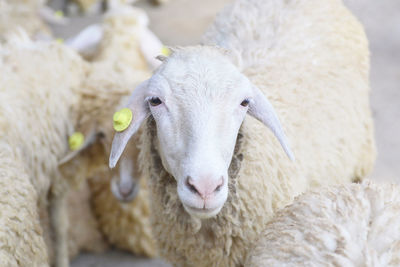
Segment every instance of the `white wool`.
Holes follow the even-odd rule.
[[[339,186],[331,186],[322,188],[316,191],[307,192],[295,199],[293,203],[280,211],[268,224],[248,253],[248,258],[245,266],[253,267],[260,266],[394,266],[400,265],[400,219],[398,215],[400,211],[400,189],[398,185],[380,184],[366,181],[361,184],[351,184]],[[306,238],[294,238],[300,235]]]
[[[106,29],[98,50],[92,62],[85,62],[74,50],[54,41],[32,41],[23,29],[10,35],[0,50],[0,61],[3,75],[0,79],[0,97],[1,102],[0,129],[7,129],[0,138],[0,142],[17,149],[15,159],[29,171],[24,182],[33,187],[36,194],[31,194],[28,198],[39,198],[37,210],[32,209],[32,218],[28,219],[36,228],[43,229],[44,233],[37,231],[36,236],[27,236],[33,243],[26,242],[24,249],[12,245],[0,261],[5,263],[8,256],[22,262],[30,259],[34,267],[39,262],[55,262],[59,265],[68,262],[68,244],[70,255],[75,256],[81,249],[92,250],[101,250],[104,246],[99,229],[112,229],[105,233],[114,245],[129,249],[138,254],[155,255],[155,251],[148,221],[148,206],[144,185],[133,208],[136,213],[120,221],[126,226],[125,219],[138,225],[123,237],[107,222],[95,220],[87,202],[74,209],[69,207],[71,221],[68,220],[65,200],[69,187],[67,182],[82,187],[68,194],[89,202],[89,197],[82,197],[89,192],[85,180],[101,170],[101,176],[106,182],[100,189],[106,193],[106,199],[112,198],[109,181],[113,174],[108,171],[104,148],[93,155],[90,152],[98,148],[104,140],[96,141],[99,133],[111,140],[112,135],[112,115],[120,105],[121,97],[128,94],[137,83],[149,76],[147,64],[140,52],[137,33],[142,26],[140,19],[142,10],[128,14],[108,16],[103,25]],[[85,150],[71,153],[68,147],[68,137],[75,131],[83,131],[89,145],[94,141],[93,148],[89,147]],[[21,251],[30,250],[33,245],[39,251],[35,257],[29,254],[25,257],[18,254],[13,255],[13,251],[17,249]],[[99,217],[111,212],[102,205],[103,210],[94,208]],[[115,200],[111,211],[117,210],[122,206]],[[113,27],[124,28],[124,24],[130,26],[124,31],[113,31]],[[33,204],[24,199],[18,204],[28,206]],[[49,257],[47,257],[43,240],[44,238],[48,246]],[[19,240],[9,235],[10,245]],[[102,199],[104,194],[94,200],[96,206]],[[70,200],[67,204],[77,207],[76,203]],[[30,226],[24,223],[17,231]],[[70,223],[69,238],[66,231]],[[124,45],[129,41],[130,46]],[[50,207],[50,214],[46,213]],[[0,239],[4,236],[0,232]]]
[[[277,210],[290,203],[294,197],[311,188],[360,180],[370,172],[375,158],[372,118],[369,103],[369,54],[367,40],[362,27],[339,0],[320,1],[316,0],[237,0],[219,15],[204,38],[207,45],[175,49],[148,81],[144,82],[134,90],[128,107],[133,111],[134,119],[126,131],[115,134],[109,165],[114,167],[128,140],[143,123],[146,129],[140,134],[140,166],[149,178],[152,210],[151,218],[154,234],[162,256],[177,266],[243,266],[247,250]],[[342,227],[343,238],[349,239],[352,233]],[[325,237],[324,245],[334,249],[335,244]],[[296,156],[295,162],[290,162],[291,152]],[[243,102],[248,97],[250,103]]]

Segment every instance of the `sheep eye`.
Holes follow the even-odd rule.
[[[246,99],[241,102],[241,106],[246,107],[248,106],[250,101],[247,99]]]
[[[149,99],[149,102],[151,106],[157,106],[161,104],[163,102],[157,97],[153,97]]]

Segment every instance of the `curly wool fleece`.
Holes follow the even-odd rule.
[[[295,0],[291,1],[275,0],[238,0],[224,10],[204,37],[206,44],[216,44],[225,48],[239,51],[242,56],[243,73],[266,95],[278,113],[296,158],[296,163],[289,162],[273,136],[261,123],[250,117],[246,118],[240,130],[241,136],[230,169],[229,199],[217,217],[201,221],[190,217],[184,210],[177,194],[176,181],[164,169],[153,141],[156,131],[152,118],[141,136],[141,167],[150,178],[153,231],[162,256],[177,266],[243,266],[248,248],[259,235],[276,210],[290,203],[294,197],[311,188],[323,185],[343,183],[361,179],[370,172],[375,158],[375,146],[373,136],[373,126],[369,102],[369,54],[367,41],[363,28],[339,0],[320,1],[316,0]],[[199,46],[189,48],[198,50],[199,55],[204,55],[208,51]]]

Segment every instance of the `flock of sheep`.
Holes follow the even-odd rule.
[[[375,158],[373,124],[369,101],[369,55],[368,44],[363,28],[339,0],[235,0],[219,14],[199,45],[173,48],[162,56],[162,44],[147,27],[148,20],[145,13],[131,5],[132,1],[110,0],[101,24],[91,26],[75,37],[64,42],[54,37],[46,23],[66,23],[66,19],[50,10],[43,0],[0,0],[0,266],[69,266],[69,260],[82,251],[102,251],[112,246],[150,257],[159,256],[177,266],[400,266],[400,189],[394,185],[381,185],[362,180],[371,172]],[[113,113],[127,107],[122,129],[113,129]],[[96,1],[77,1],[85,10]]]

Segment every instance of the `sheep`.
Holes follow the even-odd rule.
[[[10,153],[6,153],[0,160],[2,167],[1,172],[3,181],[13,180],[13,183],[5,184],[3,193],[16,192],[3,198],[4,207],[1,218],[4,223],[1,232],[2,253],[1,262],[8,266],[45,266],[53,259],[56,266],[68,266],[67,215],[65,200],[72,175],[75,179],[84,178],[90,170],[86,171],[81,161],[79,172],[72,161],[60,166],[59,162],[68,154],[68,136],[72,134],[78,121],[79,108],[83,102],[87,103],[99,101],[91,97],[95,95],[100,99],[112,100],[112,92],[104,90],[105,96],[93,91],[97,85],[93,84],[92,94],[88,95],[82,88],[91,67],[73,51],[64,46],[54,43],[34,43],[27,39],[10,41],[0,48],[2,58],[0,86],[1,110],[1,128],[3,134],[0,139],[2,146],[9,147]],[[50,232],[49,227],[54,233],[54,259],[50,251],[50,259],[47,252],[44,238]],[[101,234],[87,233],[88,239],[75,241],[80,242],[101,241]],[[19,166],[18,173],[9,171],[14,169],[7,167],[9,156]],[[19,217],[20,210],[29,209],[28,218],[23,214]],[[58,83],[66,74],[69,82]],[[115,89],[116,98],[118,102],[122,94]],[[19,208],[12,212],[8,212],[9,207]],[[99,242],[94,242],[90,247],[97,247]],[[87,162],[86,165],[93,166],[95,162]],[[87,136],[89,143],[93,140],[91,136]],[[18,185],[24,194],[20,196]],[[82,230],[88,230],[84,223]],[[102,165],[106,166],[105,156]],[[31,203],[35,204],[35,208],[31,208]],[[11,224],[15,220],[20,224]],[[46,247],[52,249],[51,243]],[[41,78],[45,73],[46,79]],[[12,179],[17,176],[21,178]]]
[[[400,210],[400,189],[397,185],[381,184],[370,182],[364,182],[360,184],[352,184],[337,186],[329,186],[312,192],[308,192],[296,198],[292,204],[280,211],[276,215],[268,224],[253,247],[249,249],[248,256],[245,266],[362,266],[398,266],[400,262],[400,218],[398,214]]]
[[[149,257],[153,257],[157,255],[156,246],[153,238],[149,221],[149,215],[150,211],[148,199],[148,191],[144,180],[136,169],[129,168],[129,166],[121,166],[118,170],[111,172],[107,166],[105,156],[109,153],[112,134],[112,127],[108,122],[114,110],[104,109],[107,106],[117,106],[110,103],[109,98],[103,98],[104,104],[97,100],[98,106],[95,108],[91,105],[84,104],[83,106],[92,106],[91,110],[83,110],[85,115],[80,117],[77,125],[87,125],[93,122],[93,118],[100,118],[96,123],[96,131],[102,132],[102,140],[101,144],[94,144],[85,149],[84,153],[81,153],[73,159],[78,164],[85,167],[85,178],[80,180],[88,179],[91,193],[91,206],[94,213],[100,230],[108,244],[130,251],[137,255],[141,255]],[[130,163],[136,160],[137,150],[133,145],[125,155],[125,161]],[[98,71],[96,91],[100,88],[109,89],[102,80],[105,74]],[[88,171],[87,164],[81,163],[85,159],[89,159],[97,167],[92,171]],[[126,88],[121,93],[127,94],[131,87],[129,86],[115,86],[113,87]],[[93,86],[96,82],[92,76],[88,80]],[[132,183],[124,184],[123,180],[130,182],[131,177],[134,179]],[[76,173],[71,173],[70,177],[76,177]],[[116,197],[123,201],[129,203],[120,203]],[[76,128],[80,131],[85,132],[85,129]],[[108,115],[105,111],[111,111]],[[110,188],[110,177],[112,186]]]
[[[369,55],[367,41],[363,28],[339,0],[320,1],[248,0],[237,0],[220,14],[204,37],[203,45],[172,49],[170,57],[159,57],[163,62],[150,79],[140,84],[133,92],[127,107],[132,111],[133,119],[128,128],[115,134],[110,155],[110,167],[114,168],[129,139],[143,125],[143,130],[139,137],[139,167],[148,178],[151,201],[151,220],[154,234],[160,255],[176,266],[243,266],[248,248],[254,241],[277,210],[290,203],[294,197],[309,189],[324,185],[347,183],[363,179],[371,170],[375,157],[373,126],[369,104]],[[272,131],[266,131],[262,124],[266,124]],[[293,159],[295,154],[295,162],[289,160],[283,152]]]
[[[84,173],[89,181],[91,192],[91,204],[101,231],[107,241],[113,246],[127,250],[139,255],[154,257],[157,253],[149,222],[149,207],[147,186],[137,169],[131,169],[131,165],[136,161],[138,150],[133,145],[125,155],[125,160],[128,164],[113,172],[109,170],[103,155],[108,155],[110,151],[113,131],[110,119],[120,105],[117,97],[114,103],[107,97],[100,100],[96,98],[96,104],[82,102],[82,107],[76,129],[88,135],[91,129],[95,129],[103,135],[101,146],[93,145],[87,148],[85,154],[74,159],[79,165],[86,166],[81,162],[88,158],[95,162],[105,162],[94,164],[103,167],[90,173],[86,169]],[[116,88],[120,88],[120,96],[129,96],[131,89],[138,83],[150,77],[150,68],[157,66],[151,59],[161,51],[161,42],[147,29],[148,19],[145,13],[139,9],[128,6],[121,6],[107,12],[104,17],[102,39],[97,50],[90,60],[92,69],[85,82],[87,90],[85,94],[89,96],[92,92],[103,91],[100,95],[107,96],[107,91],[112,90],[116,95]],[[115,197],[125,202],[134,199],[131,203],[119,203]],[[121,103],[127,102],[127,99],[121,99]],[[131,182],[129,177],[133,177],[135,181]],[[86,98],[89,101],[96,96]],[[98,160],[93,160],[96,156],[101,158]],[[73,172],[70,179],[73,179]],[[110,177],[112,177],[110,187]]]
[[[103,239],[99,230],[97,230],[96,222],[90,209],[87,197],[88,189],[84,185],[80,192],[74,191],[70,192],[68,198],[68,208],[73,212],[68,212],[70,220],[74,222],[74,226],[69,228],[69,250],[72,255],[76,254],[78,248],[94,251],[102,250],[105,246]],[[17,47],[24,46],[24,49],[41,47],[36,45],[25,37],[20,40],[26,33],[36,40],[39,34],[31,29],[36,29],[35,22],[43,23],[37,11],[44,7],[44,1],[13,1],[9,3],[0,1],[2,15],[0,19],[0,28],[6,31],[0,31],[0,38],[5,42],[12,42],[17,28],[21,28],[19,40],[17,41]],[[54,220],[54,216],[49,216],[48,212],[49,206],[47,197],[40,196],[39,206],[32,210],[33,214],[39,214],[39,222],[42,233],[40,239],[44,238],[47,249],[48,256],[42,258],[44,263],[48,257],[48,262],[54,262],[54,247],[58,247],[52,239],[59,239],[59,235],[55,233],[58,229],[62,229],[64,224],[60,227],[55,227],[50,221]],[[18,77],[18,71],[10,78],[5,70],[1,80],[5,83],[12,80],[21,92],[29,87],[20,82],[24,79],[29,79],[23,72]],[[3,51],[5,55],[9,53],[14,56],[19,53],[18,49],[10,51],[5,46]],[[52,57],[55,51],[49,53],[48,57],[44,56],[45,60],[45,64],[52,64]],[[7,67],[8,61],[0,68],[4,71]],[[47,192],[47,186],[43,181],[41,186]],[[45,246],[33,245],[39,249]],[[36,81],[36,86],[40,86],[40,82]],[[49,197],[50,202],[53,202],[53,197]],[[44,80],[44,88],[48,85]],[[49,80],[54,82],[55,77]],[[28,62],[20,61],[29,64],[29,55]],[[23,250],[19,250],[22,256]],[[18,65],[17,61],[12,63]],[[12,89],[6,88],[3,90],[10,90]],[[77,203],[78,199],[82,203]],[[30,203],[25,203],[25,205],[30,205]],[[51,38],[49,32],[48,38]],[[18,69],[19,65],[14,67]],[[38,256],[42,255],[39,252]],[[50,180],[57,180],[48,178]],[[28,258],[29,254],[26,254]]]
[[[96,112],[105,107],[108,113],[119,104],[121,96],[127,95],[137,81],[147,78],[149,74],[145,70],[141,71],[135,70],[135,66],[111,64],[114,59],[104,62],[86,62],[74,51],[64,45],[53,42],[33,42],[21,31],[19,36],[9,39],[0,47],[2,76],[1,80],[2,120],[1,128],[5,134],[0,139],[0,143],[17,155],[13,159],[30,171],[10,174],[4,171],[4,182],[18,174],[26,184],[31,186],[32,193],[21,199],[19,205],[30,207],[31,203],[39,203],[35,209],[29,209],[31,217],[23,221],[33,222],[26,225],[22,222],[19,229],[14,229],[17,236],[25,227],[33,233],[26,234],[26,238],[33,241],[24,243],[21,250],[17,245],[20,239],[4,231],[0,234],[3,243],[9,245],[2,252],[1,262],[18,265],[44,266],[49,262],[54,260],[56,266],[68,266],[67,231],[67,213],[65,200],[70,184],[79,184],[86,178],[107,166],[106,156],[103,152],[103,161],[98,162],[102,155],[90,155],[92,149],[105,141],[100,138],[103,133],[100,122],[104,113]],[[86,215],[90,222],[72,221],[75,225],[71,231],[73,240],[69,240],[72,253],[77,253],[81,247],[98,249],[102,242],[100,234],[90,227],[97,228],[94,218]],[[67,139],[74,131],[83,125],[87,139],[79,151],[69,152]],[[145,247],[140,252],[154,251],[152,238],[150,241],[129,241],[128,245],[133,244],[140,248]],[[140,227],[145,227],[144,236],[149,235],[149,226],[142,224],[134,230],[139,231]],[[11,184],[4,188],[5,193],[14,190],[17,185]],[[6,205],[14,204],[11,197],[4,197]],[[64,75],[68,75],[68,82],[58,86]],[[50,250],[53,246],[49,227],[54,233],[54,252]],[[88,206],[81,205],[79,212],[88,211]],[[123,69],[118,73],[119,67],[132,67],[130,72]],[[0,217],[7,221],[8,216],[13,217],[14,212]],[[13,147],[20,148],[24,153],[12,151]],[[105,131],[111,131],[112,125],[108,123]],[[146,211],[144,202],[138,209]],[[27,110],[32,110],[29,116],[23,116]],[[47,240],[48,254],[43,239]],[[136,213],[132,219],[137,219],[140,214]],[[40,149],[40,155],[36,155],[36,150]],[[87,234],[81,231],[93,230]],[[46,75],[46,80],[38,78]],[[0,162],[8,162],[5,157]],[[29,131],[24,131],[24,127],[28,127]],[[31,253],[22,253],[30,249]],[[9,228],[6,222],[4,229]],[[17,248],[21,253],[16,253]]]
[[[48,207],[54,212],[61,212],[60,217],[65,215],[57,206],[63,204],[59,202],[60,187],[64,187],[65,182],[61,177],[58,167],[58,161],[68,150],[66,139],[73,129],[70,109],[79,103],[79,88],[87,70],[87,66],[78,55],[54,43],[34,43],[25,35],[21,33],[19,37],[12,38],[0,47],[0,66],[2,75],[0,81],[0,115],[2,134],[0,140],[1,145],[9,152],[2,157],[1,179],[5,184],[3,190],[9,194],[2,199],[5,206],[17,206],[21,207],[14,212],[5,212],[1,215],[4,225],[1,230],[2,243],[8,246],[2,246],[2,257],[0,261],[7,266],[45,266],[48,261],[48,257],[39,218],[39,211],[44,210]],[[13,170],[10,174],[8,166],[2,165],[10,159],[20,168]],[[28,185],[32,188],[24,194],[18,193],[20,186]],[[17,215],[24,209],[29,209],[30,217],[25,218]],[[69,78],[63,83],[59,82],[67,72]],[[12,221],[18,222],[17,226],[9,226]],[[50,222],[57,216],[50,217]],[[33,202],[36,208],[31,208]],[[62,262],[57,264],[62,267]]]
[[[160,47],[160,41],[148,39],[147,18],[143,12],[132,7],[120,7],[106,14],[103,24],[103,37],[95,54],[89,63],[79,59],[85,70],[80,83],[78,102],[73,105],[70,120],[71,128],[84,133],[88,142],[80,150],[67,152],[59,159],[57,169],[62,179],[52,180],[53,195],[48,202],[55,205],[48,215],[46,198],[48,190],[45,188],[41,194],[44,198],[38,208],[40,223],[48,250],[49,262],[55,262],[58,266],[67,264],[68,256],[72,258],[82,249],[94,251],[102,251],[107,245],[102,239],[102,233],[109,243],[142,255],[155,256],[156,252],[148,221],[149,206],[146,195],[146,186],[142,185],[137,198],[133,203],[121,205],[113,198],[108,183],[112,176],[113,193],[119,195],[125,188],[137,186],[140,181],[125,185],[119,181],[120,177],[128,177],[131,173],[124,171],[124,167],[111,173],[108,169],[105,155],[109,153],[112,133],[112,125],[109,121],[122,96],[128,95],[132,87],[140,81],[146,79],[150,75],[145,57],[141,55],[144,47]],[[55,52],[50,44],[34,43],[27,39],[17,41],[19,47],[43,50],[43,63],[51,66]],[[94,191],[92,203],[97,218],[93,217],[87,194],[90,190]],[[86,180],[92,177],[102,181],[91,188]],[[112,215],[120,210],[128,210],[116,221]],[[129,200],[135,196],[133,191],[119,197],[124,200]],[[17,54],[19,49],[10,51],[7,47],[4,53]],[[28,59],[23,62],[29,66],[31,55],[26,51]],[[127,159],[135,156],[137,152],[127,153]],[[73,186],[73,190],[68,190],[65,180]],[[58,53],[65,53],[64,49],[74,54],[70,49],[62,48]],[[17,75],[16,79],[25,79],[24,74]],[[40,75],[41,70],[35,70],[36,75]],[[68,222],[72,224],[67,234]],[[123,228],[131,224],[135,227]],[[109,203],[106,209],[103,202]],[[98,141],[93,141],[98,139],[99,135],[103,137]],[[148,57],[153,51],[147,51]],[[69,203],[64,203],[67,196]],[[63,72],[57,73],[61,78]],[[69,70],[63,70],[66,75]],[[41,86],[39,81],[35,86]],[[83,201],[77,204],[77,199]],[[47,83],[42,86],[47,88]],[[50,80],[55,79],[52,75]],[[104,107],[106,112],[102,112]]]
[[[155,245],[148,222],[149,206],[147,199],[147,190],[144,181],[136,180],[125,185],[118,179],[131,176],[125,174],[124,168],[111,173],[106,166],[102,166],[102,155],[108,154],[113,130],[109,121],[118,103],[113,103],[106,97],[99,101],[93,93],[103,90],[100,95],[106,96],[111,87],[116,94],[116,88],[123,88],[119,93],[122,97],[129,94],[130,88],[150,75],[149,69],[158,65],[151,60],[161,50],[162,44],[147,28],[148,18],[142,10],[128,6],[118,6],[107,12],[100,27],[102,37],[97,48],[90,59],[91,69],[83,87],[88,89],[83,93],[89,96],[90,103],[83,103],[76,129],[90,136],[90,130],[95,129],[103,134],[102,145],[87,148],[88,152],[81,157],[74,158],[75,165],[84,166],[83,174],[87,176],[76,180],[81,181],[89,179],[92,194],[91,199],[91,205],[96,216],[98,228],[108,242],[116,247],[125,249],[137,254],[152,257],[156,255]],[[71,258],[79,251],[79,247],[89,248],[91,243],[80,243],[70,238],[70,253]],[[78,38],[67,40],[66,44],[74,48],[85,47],[85,33]],[[88,157],[101,170],[90,173],[87,166],[83,163]],[[123,201],[127,201],[137,197],[132,203],[119,204],[113,195]],[[131,149],[133,153],[128,153],[127,159],[136,158],[137,150]],[[67,176],[69,180],[74,180],[78,176],[75,171]],[[135,172],[132,176],[139,179],[140,173]],[[110,177],[114,177],[111,181],[112,187],[110,191],[109,183]],[[96,99],[96,107],[91,101],[92,97]],[[74,236],[85,236],[83,229],[80,235]],[[139,186],[141,190],[136,197]],[[93,160],[95,156],[101,159]],[[124,193],[124,187],[129,191]],[[83,125],[87,129],[81,129]],[[91,237],[90,233],[85,235]],[[97,250],[95,247],[90,250]],[[113,215],[118,213],[118,217]],[[108,79],[104,79],[107,75]]]

